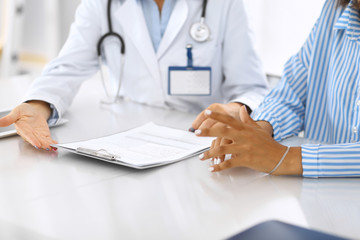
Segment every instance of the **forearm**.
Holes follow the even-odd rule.
[[[277,170],[272,174],[276,175],[302,175],[303,171],[302,164],[302,160],[301,147],[291,147],[289,151],[284,160]]]
[[[302,175],[303,171],[302,164],[302,156],[301,147],[291,147],[283,162],[279,167],[273,174],[276,175]],[[257,121],[256,123],[263,129],[267,132],[268,132],[271,137],[273,133],[273,129],[270,123],[266,121]]]

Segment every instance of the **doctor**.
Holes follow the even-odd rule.
[[[51,138],[48,124],[54,124],[62,118],[84,80],[88,79],[106,65],[109,70],[108,77],[103,76],[103,82],[109,98],[108,102],[116,102],[119,97],[124,97],[133,101],[154,106],[185,111],[198,112],[210,106],[237,117],[240,106],[244,105],[253,110],[260,102],[267,92],[268,86],[258,57],[255,52],[244,7],[242,0],[87,0],[83,0],[76,12],[76,18],[71,28],[69,36],[58,57],[49,63],[39,78],[34,81],[22,104],[17,107],[7,116],[0,120],[0,128],[14,123],[18,133],[27,141],[35,147],[50,150],[50,144],[55,143]],[[192,123],[195,129],[203,125],[208,127],[214,124],[213,120],[203,118],[203,113]],[[110,81],[112,85],[107,87]]]

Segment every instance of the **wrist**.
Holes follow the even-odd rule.
[[[276,175],[302,175],[303,171],[302,166],[302,164],[301,147],[291,147],[283,162],[279,167],[273,174]]]
[[[51,115],[52,109],[51,111],[50,104],[44,101],[38,100],[30,100],[32,101],[28,101],[24,104],[28,104],[32,107],[41,115],[47,120],[48,120]]]

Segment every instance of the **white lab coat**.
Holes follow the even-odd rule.
[[[209,0],[207,8],[206,21],[211,30],[211,40],[204,43],[196,43],[189,34],[190,25],[199,21],[202,8],[202,0],[178,0],[173,11],[166,30],[156,53],[153,46],[142,11],[141,5],[135,0],[113,0],[112,11],[113,30],[123,36],[126,44],[126,55],[121,93],[124,97],[140,103],[186,111],[198,112],[215,102],[224,103],[232,101],[242,102],[253,109],[258,105],[266,93],[268,86],[258,57],[255,52],[244,7],[242,0]],[[83,0],[76,12],[76,17],[67,40],[58,57],[49,63],[40,77],[35,80],[24,100],[43,100],[54,105],[61,117],[71,103],[82,82],[96,73],[99,69],[96,46],[100,37],[108,31],[106,10],[107,0]],[[193,45],[194,66],[212,66],[212,96],[174,96],[168,95],[168,66],[187,66],[186,48],[187,43]],[[113,76],[119,75],[120,54],[118,49],[112,49],[112,44],[110,39],[105,45],[106,59]]]

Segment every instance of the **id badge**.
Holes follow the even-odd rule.
[[[169,95],[190,95],[207,96],[211,95],[211,67],[169,67],[169,74],[168,91]]]
[[[168,95],[189,96],[210,96],[212,91],[211,87],[212,75],[211,71],[211,67],[199,67],[193,66],[192,62],[192,46],[187,44],[187,52],[188,66],[183,67],[175,66],[170,66],[168,73]]]

